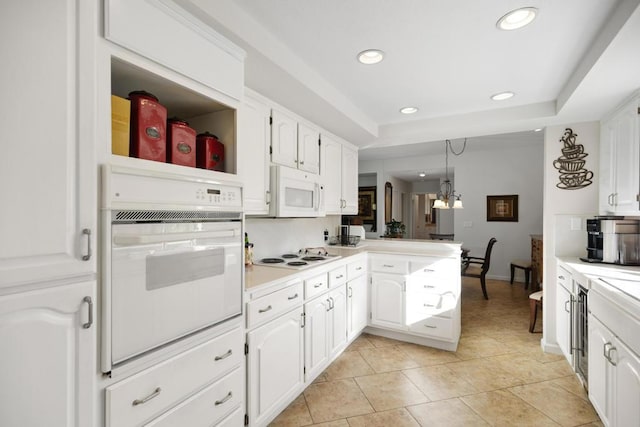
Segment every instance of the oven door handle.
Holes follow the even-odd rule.
[[[126,235],[113,235],[113,243],[117,245],[126,246],[132,246],[157,243],[162,243],[175,241],[179,241],[208,238],[222,238],[235,237],[240,235],[238,230],[223,230],[219,231],[196,232],[182,233],[148,234]]]

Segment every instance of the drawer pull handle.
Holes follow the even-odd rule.
[[[424,304],[425,307],[435,307],[435,305],[431,304]]]
[[[89,329],[92,326],[93,322],[93,302],[91,297],[89,296],[85,296],[82,301],[88,305],[88,319],[87,323],[85,323],[81,326],[85,329]]]
[[[269,306],[263,309],[259,309],[258,312],[260,313],[264,313],[271,310],[272,308],[272,307],[270,304]]]
[[[424,326],[428,328],[435,329],[437,328],[437,326],[427,325],[429,324],[424,324]]]
[[[135,399],[132,403],[133,406],[135,406],[143,404],[158,396],[161,392],[161,388],[157,387],[153,392],[144,398],[142,399]]]
[[[90,260],[92,255],[91,242],[91,230],[87,228],[86,228],[82,230],[82,234],[87,236],[87,252],[86,254],[82,256],[82,261],[86,261]]]
[[[292,300],[298,298],[298,293],[295,294],[295,295],[288,297],[288,300]]]
[[[226,353],[220,356],[217,356],[213,359],[216,361],[222,360],[232,355],[232,349],[229,349]]]
[[[557,277],[560,278],[558,279],[565,280],[565,277],[561,275]]]
[[[228,393],[223,399],[215,401],[215,404],[216,406],[221,405],[228,401],[228,400],[232,398],[232,393],[230,390]]]
[[[344,277],[341,273],[340,275],[336,276],[336,279],[340,279]]]
[[[360,266],[358,267],[354,270],[358,271],[362,270],[362,267]]]
[[[315,283],[314,288],[317,288],[323,286],[323,283],[321,282],[316,284]]]
[[[430,269],[425,268],[424,270],[423,268],[423,272],[433,272],[436,270]]]
[[[431,285],[424,285],[424,288],[435,288],[435,286]]]
[[[395,265],[383,264],[383,267],[388,268],[393,268],[394,266]]]

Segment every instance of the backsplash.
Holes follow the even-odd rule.
[[[326,228],[329,232],[330,237],[336,235],[336,231],[340,224],[340,216],[334,215],[321,218],[247,218],[245,222],[245,230],[248,234],[250,242],[254,244],[254,259],[274,256],[296,251],[304,247],[327,246],[323,234]]]

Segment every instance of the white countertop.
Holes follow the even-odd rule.
[[[557,259],[574,271],[584,275],[589,279],[615,288],[627,296],[632,298],[640,303],[640,267],[632,266],[625,266],[608,264],[588,263],[582,261],[577,257],[558,257]]]
[[[379,253],[401,254],[421,256],[461,256],[461,242],[399,239],[376,239],[374,240],[366,240],[357,247],[326,246],[327,251],[331,254],[341,256],[334,261],[322,264],[312,268],[303,270],[294,270],[286,268],[256,265],[245,267],[245,291],[261,286],[292,279],[296,276],[311,276],[316,271],[349,262],[349,258],[359,254],[372,252]]]

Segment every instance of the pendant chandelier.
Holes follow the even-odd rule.
[[[440,186],[440,190],[437,194],[437,198],[434,202],[433,207],[440,209],[448,209],[451,207],[455,209],[463,209],[461,195],[456,192],[448,176],[448,154],[450,150],[452,154],[459,156],[465,151],[467,139],[465,137],[463,147],[459,153],[454,151],[450,140],[445,140],[445,179]]]

